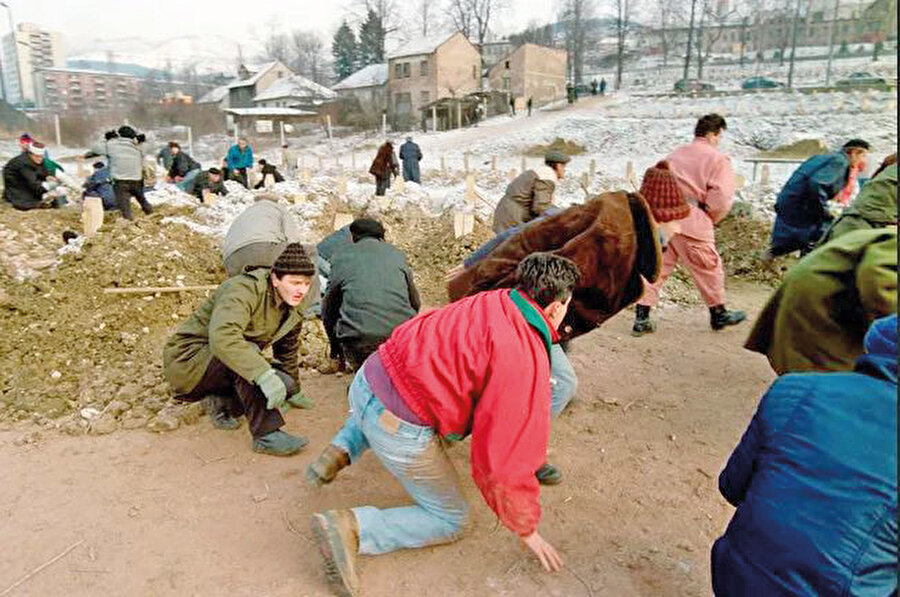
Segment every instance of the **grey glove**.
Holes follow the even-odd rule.
[[[270,368],[255,379],[254,382],[261,390],[266,397],[267,401],[267,409],[271,410],[282,407],[285,404],[287,389],[285,385],[274,369]]]

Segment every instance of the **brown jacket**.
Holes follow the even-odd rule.
[[[554,170],[546,165],[542,165],[537,168],[525,171],[509,183],[504,196],[500,201],[495,209],[493,220],[493,231],[498,234],[503,231],[530,221],[544,213],[552,204],[553,195],[558,178]]]
[[[390,174],[397,176],[399,170],[397,160],[394,152],[392,143],[386,142],[379,148],[375,158],[372,163],[369,170],[370,174],[382,179],[390,176]]]
[[[642,276],[651,282],[657,280],[661,262],[660,246],[649,208],[641,195],[618,191],[601,194],[582,205],[573,206],[560,213],[535,223],[505,241],[481,261],[464,271],[448,283],[448,293],[451,301],[485,290],[515,286],[515,270],[523,258],[536,251],[547,251],[571,259],[579,268],[581,278],[573,294],[572,302],[560,333],[562,339],[569,339],[591,331],[640,297],[643,291]]]

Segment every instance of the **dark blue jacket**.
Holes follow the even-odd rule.
[[[118,209],[118,205],[114,196],[114,190],[111,181],[109,168],[106,166],[102,168],[94,171],[84,184],[84,196],[88,197],[92,196],[101,198],[104,210],[113,210]]]
[[[775,206],[777,217],[783,220],[792,227],[811,227],[816,226],[830,219],[826,204],[845,186],[849,173],[850,164],[847,155],[842,151],[834,153],[814,156],[808,159],[795,171],[779,193]]]
[[[777,379],[763,398],[750,425],[719,478],[720,492],[737,509],[723,537],[716,541],[712,550],[712,578],[714,591],[718,596],[841,595],[884,597],[897,591],[898,539],[897,502],[897,355],[869,355],[861,356],[854,372],[788,374]]]

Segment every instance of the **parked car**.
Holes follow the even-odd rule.
[[[751,77],[743,81],[741,86],[743,90],[762,89],[769,89],[780,88],[786,86],[782,83],[765,77],[757,76],[755,77]]]
[[[846,78],[837,81],[835,85],[840,87],[851,86],[859,86],[882,85],[886,85],[886,81],[883,77],[878,77],[868,72],[854,72]]]
[[[687,81],[680,79],[674,85],[674,90],[682,92],[710,91],[714,91],[715,89],[714,85],[695,79],[688,79]]]

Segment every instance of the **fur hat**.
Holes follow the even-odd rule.
[[[285,248],[279,257],[277,258],[272,267],[272,272],[279,276],[284,275],[296,275],[313,276],[315,273],[315,267],[303,247],[300,243],[290,243]]]
[[[666,161],[661,161],[646,171],[641,185],[640,192],[649,206],[655,220],[659,223],[682,219],[688,216],[690,212],[690,208],[677,182]]]

